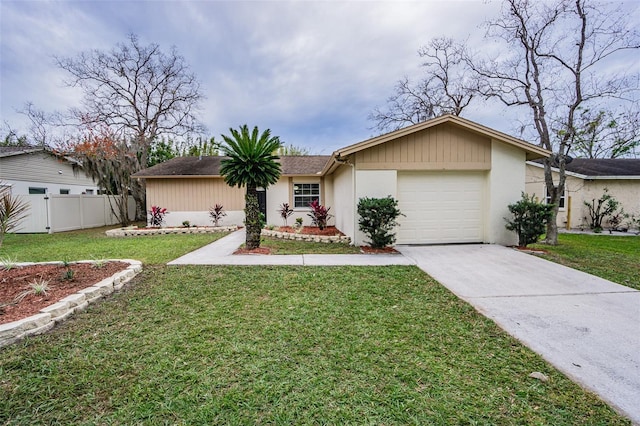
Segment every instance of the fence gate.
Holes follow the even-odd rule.
[[[15,231],[19,233],[49,233],[49,217],[48,210],[49,196],[42,194],[34,194],[30,195],[22,195],[16,196],[26,202],[30,207],[26,218],[20,223]]]

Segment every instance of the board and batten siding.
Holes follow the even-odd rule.
[[[0,180],[11,180],[48,183],[64,185],[76,185],[85,186],[91,188],[96,186],[92,179],[86,176],[84,172],[80,169],[75,175],[72,165],[66,161],[60,160],[48,153],[44,152],[33,153],[4,157],[0,158]]]
[[[449,124],[444,124],[439,126],[428,128],[370,148],[360,151],[356,153],[356,168],[360,170],[485,170],[491,170],[491,139],[465,129]]]
[[[154,178],[146,179],[147,209],[156,206],[166,208],[170,211],[207,211],[216,204],[222,204],[226,211],[244,210],[245,188],[229,187],[222,178]]]

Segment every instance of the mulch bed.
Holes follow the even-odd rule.
[[[296,233],[308,235],[329,236],[333,236],[340,235],[342,236],[345,235],[334,226],[328,226],[321,230],[317,227],[309,226],[304,226],[299,233],[297,229],[290,226],[282,226],[274,229],[279,232]]]
[[[361,246],[360,248],[363,253],[368,254],[399,254],[399,252],[395,249],[393,247],[375,248],[368,246]]]
[[[89,287],[129,267],[129,263],[119,262],[108,262],[99,268],[90,263],[73,263],[68,266],[60,265],[36,265],[12,268],[8,270],[0,270],[0,312],[0,324],[4,324],[31,316],[38,313],[42,309],[57,302],[65,297],[78,291]],[[23,292],[31,290],[30,283],[44,281],[48,281],[49,290],[44,294],[39,295],[33,294],[28,294],[19,303],[14,303],[15,299]],[[73,271],[73,278],[65,279],[68,270]]]

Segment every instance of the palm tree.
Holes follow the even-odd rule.
[[[246,249],[254,249],[260,247],[261,223],[257,194],[257,188],[262,186],[265,190],[268,186],[277,182],[281,173],[281,165],[276,160],[280,158],[274,154],[281,145],[279,137],[272,137],[269,128],[260,134],[256,125],[251,133],[246,124],[240,127],[240,131],[230,128],[231,136],[222,135],[225,145],[221,147],[223,154],[229,158],[222,160],[220,172],[227,184],[233,187],[239,187],[246,186],[245,207]]]

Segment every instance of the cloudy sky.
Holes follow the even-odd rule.
[[[390,1],[382,2],[360,1],[151,1],[24,1],[0,0],[0,120],[23,132],[29,128],[25,117],[16,113],[28,100],[49,113],[79,105],[80,93],[64,85],[65,73],[56,67],[53,56],[73,56],[90,49],[108,50],[131,33],[137,34],[142,44],[157,43],[167,52],[174,45],[201,81],[204,95],[200,117],[210,136],[217,136],[244,123],[270,129],[286,144],[309,147],[313,153],[329,154],[337,148],[366,139],[376,134],[367,116],[377,106],[383,106],[398,79],[420,75],[420,63],[416,50],[437,35],[466,40],[473,47],[485,46],[483,22],[499,13],[501,2],[487,0],[465,1],[454,0]],[[481,106],[469,111],[465,117],[512,134],[515,126],[499,105]],[[626,4],[637,19],[640,2]]]

